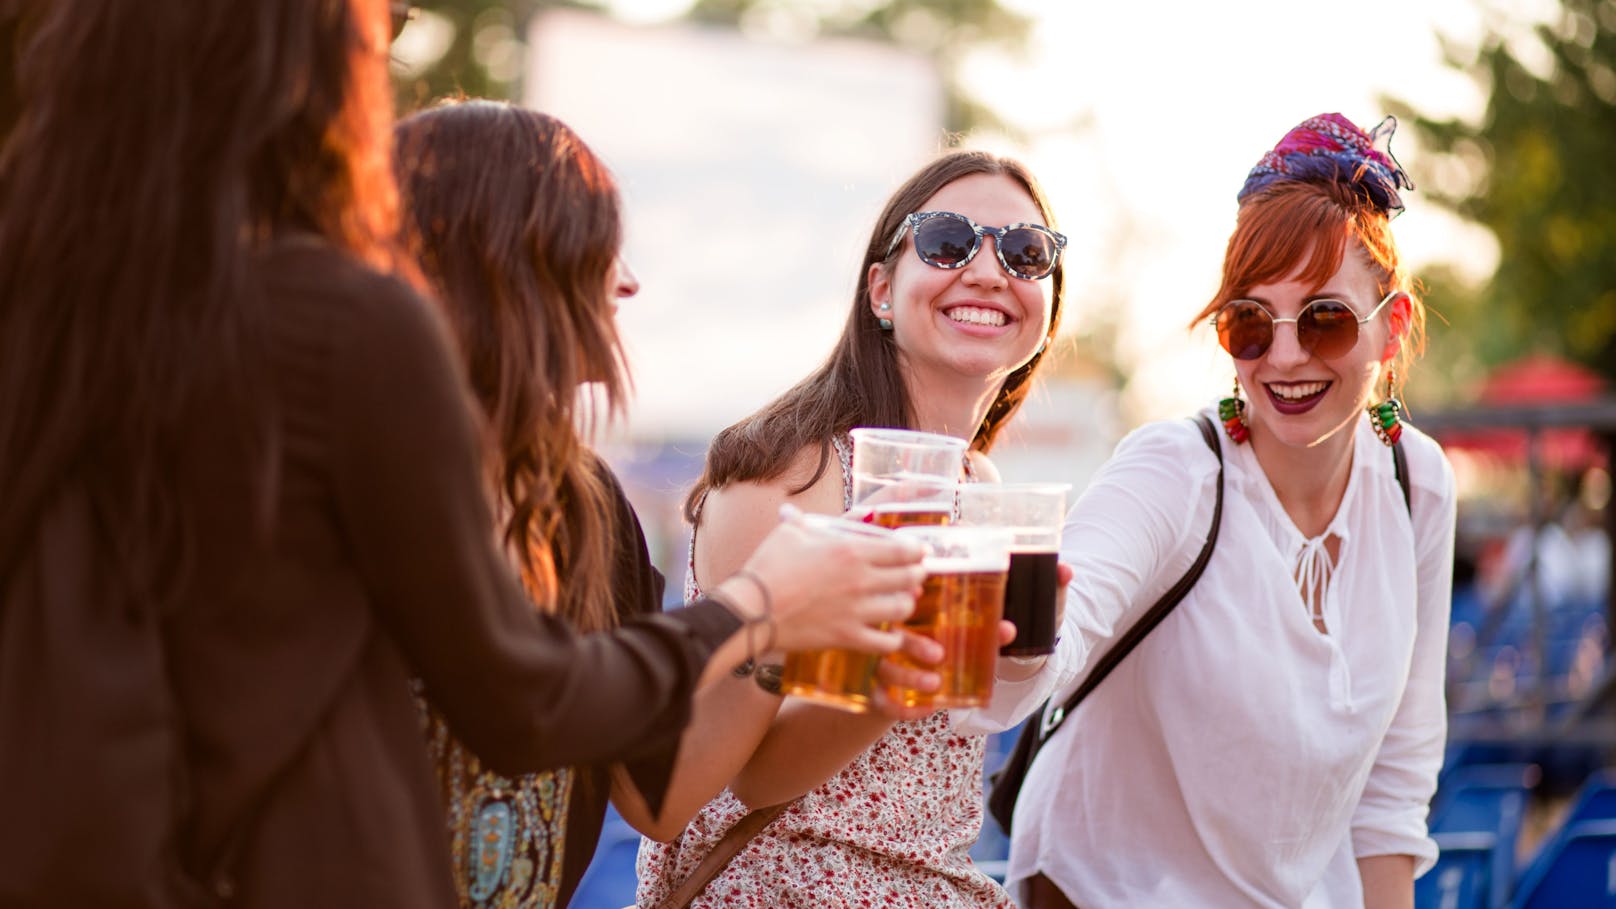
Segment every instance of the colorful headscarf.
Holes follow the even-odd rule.
[[[1265,154],[1250,172],[1238,196],[1242,202],[1250,195],[1281,181],[1344,183],[1352,186],[1381,213],[1393,218],[1404,209],[1398,190],[1415,188],[1412,181],[1390,153],[1389,142],[1397,124],[1395,117],[1388,116],[1368,134],[1338,113],[1327,113],[1307,119],[1287,133],[1274,148]]]

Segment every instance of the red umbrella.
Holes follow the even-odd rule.
[[[1489,374],[1482,384],[1479,399],[1482,404],[1528,404],[1575,403],[1596,399],[1604,393],[1606,382],[1603,376],[1577,363],[1546,355],[1531,355],[1504,365]]]
[[[1598,399],[1605,394],[1607,382],[1603,376],[1582,365],[1555,356],[1530,355],[1501,366],[1488,375],[1482,383],[1477,397],[1479,406],[1530,407],[1536,405],[1574,404]],[[1596,438],[1586,430],[1574,428],[1543,429],[1537,436],[1537,453],[1543,465],[1552,468],[1578,470],[1599,462],[1602,452]],[[1496,429],[1459,431],[1443,434],[1444,446],[1464,449],[1514,462],[1524,461],[1527,453],[1527,435],[1524,430],[1503,427]]]

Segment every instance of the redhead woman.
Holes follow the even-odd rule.
[[[1258,162],[1244,185],[1219,289],[1195,321],[1210,320],[1234,370],[1236,391],[1216,408],[1222,463],[1187,419],[1149,424],[1127,436],[1070,513],[1061,544],[1075,570],[1066,601],[1087,668],[1184,574],[1206,542],[1221,482],[1221,518],[1210,560],[1191,590],[1054,733],[1032,764],[1016,805],[1009,874],[1030,908],[1199,906],[1211,909],[1409,909],[1414,877],[1436,859],[1424,822],[1446,739],[1443,683],[1455,522],[1453,474],[1438,444],[1402,420],[1396,393],[1421,345],[1424,311],[1389,228],[1410,182],[1386,149],[1394,120],[1367,134],[1338,114],[1302,122]]]

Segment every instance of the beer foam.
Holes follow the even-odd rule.
[[[1012,550],[1018,552],[1055,552],[1059,550],[1060,532],[1059,528],[1018,526],[1008,528],[1013,534]]]
[[[1003,573],[1008,571],[1008,558],[997,558],[991,555],[948,556],[929,555],[924,558],[923,565],[928,574],[956,574]]]
[[[952,508],[950,504],[945,502],[916,501],[891,501],[876,504],[871,508],[874,513],[937,513],[952,514]]]

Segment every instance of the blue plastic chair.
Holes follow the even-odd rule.
[[[610,810],[604,824],[595,853],[569,904],[569,909],[621,909],[635,904],[637,882],[636,861],[641,835]]]
[[[1530,874],[1522,877],[1520,888],[1512,905],[1513,909],[1616,909],[1616,820],[1583,821],[1562,829],[1564,834],[1556,837],[1547,848],[1553,850],[1533,865]]]
[[[1464,833],[1434,833],[1433,837],[1440,850],[1436,864],[1415,882],[1415,909],[1489,909],[1493,891],[1492,883],[1496,838],[1493,834],[1482,832]]]
[[[1603,820],[1616,820],[1616,770],[1607,769],[1588,775],[1575,797],[1562,826],[1566,828],[1588,821]]]
[[[1538,882],[1548,878],[1550,866],[1558,860],[1573,830],[1581,829],[1588,824],[1616,823],[1616,770],[1606,769],[1589,774],[1579,789],[1560,827],[1547,837],[1519,875],[1513,907],[1526,906]],[[1532,904],[1539,907],[1551,907],[1553,903],[1542,902]],[[1593,903],[1588,905],[1600,906],[1604,903]],[[1568,906],[1580,906],[1574,903]]]
[[[1532,764],[1510,763],[1506,764],[1477,764],[1459,767],[1444,776],[1430,815],[1429,827],[1440,848],[1456,852],[1447,867],[1465,871],[1461,906],[1475,905],[1479,909],[1503,909],[1515,883],[1515,853],[1530,793],[1542,777],[1539,768]],[[1422,878],[1428,888],[1440,886],[1436,876],[1445,870],[1440,863]],[[1478,861],[1486,864],[1485,873],[1470,873],[1471,866]],[[1443,894],[1454,894],[1456,885],[1441,887]],[[1441,901],[1431,905],[1447,905]]]

